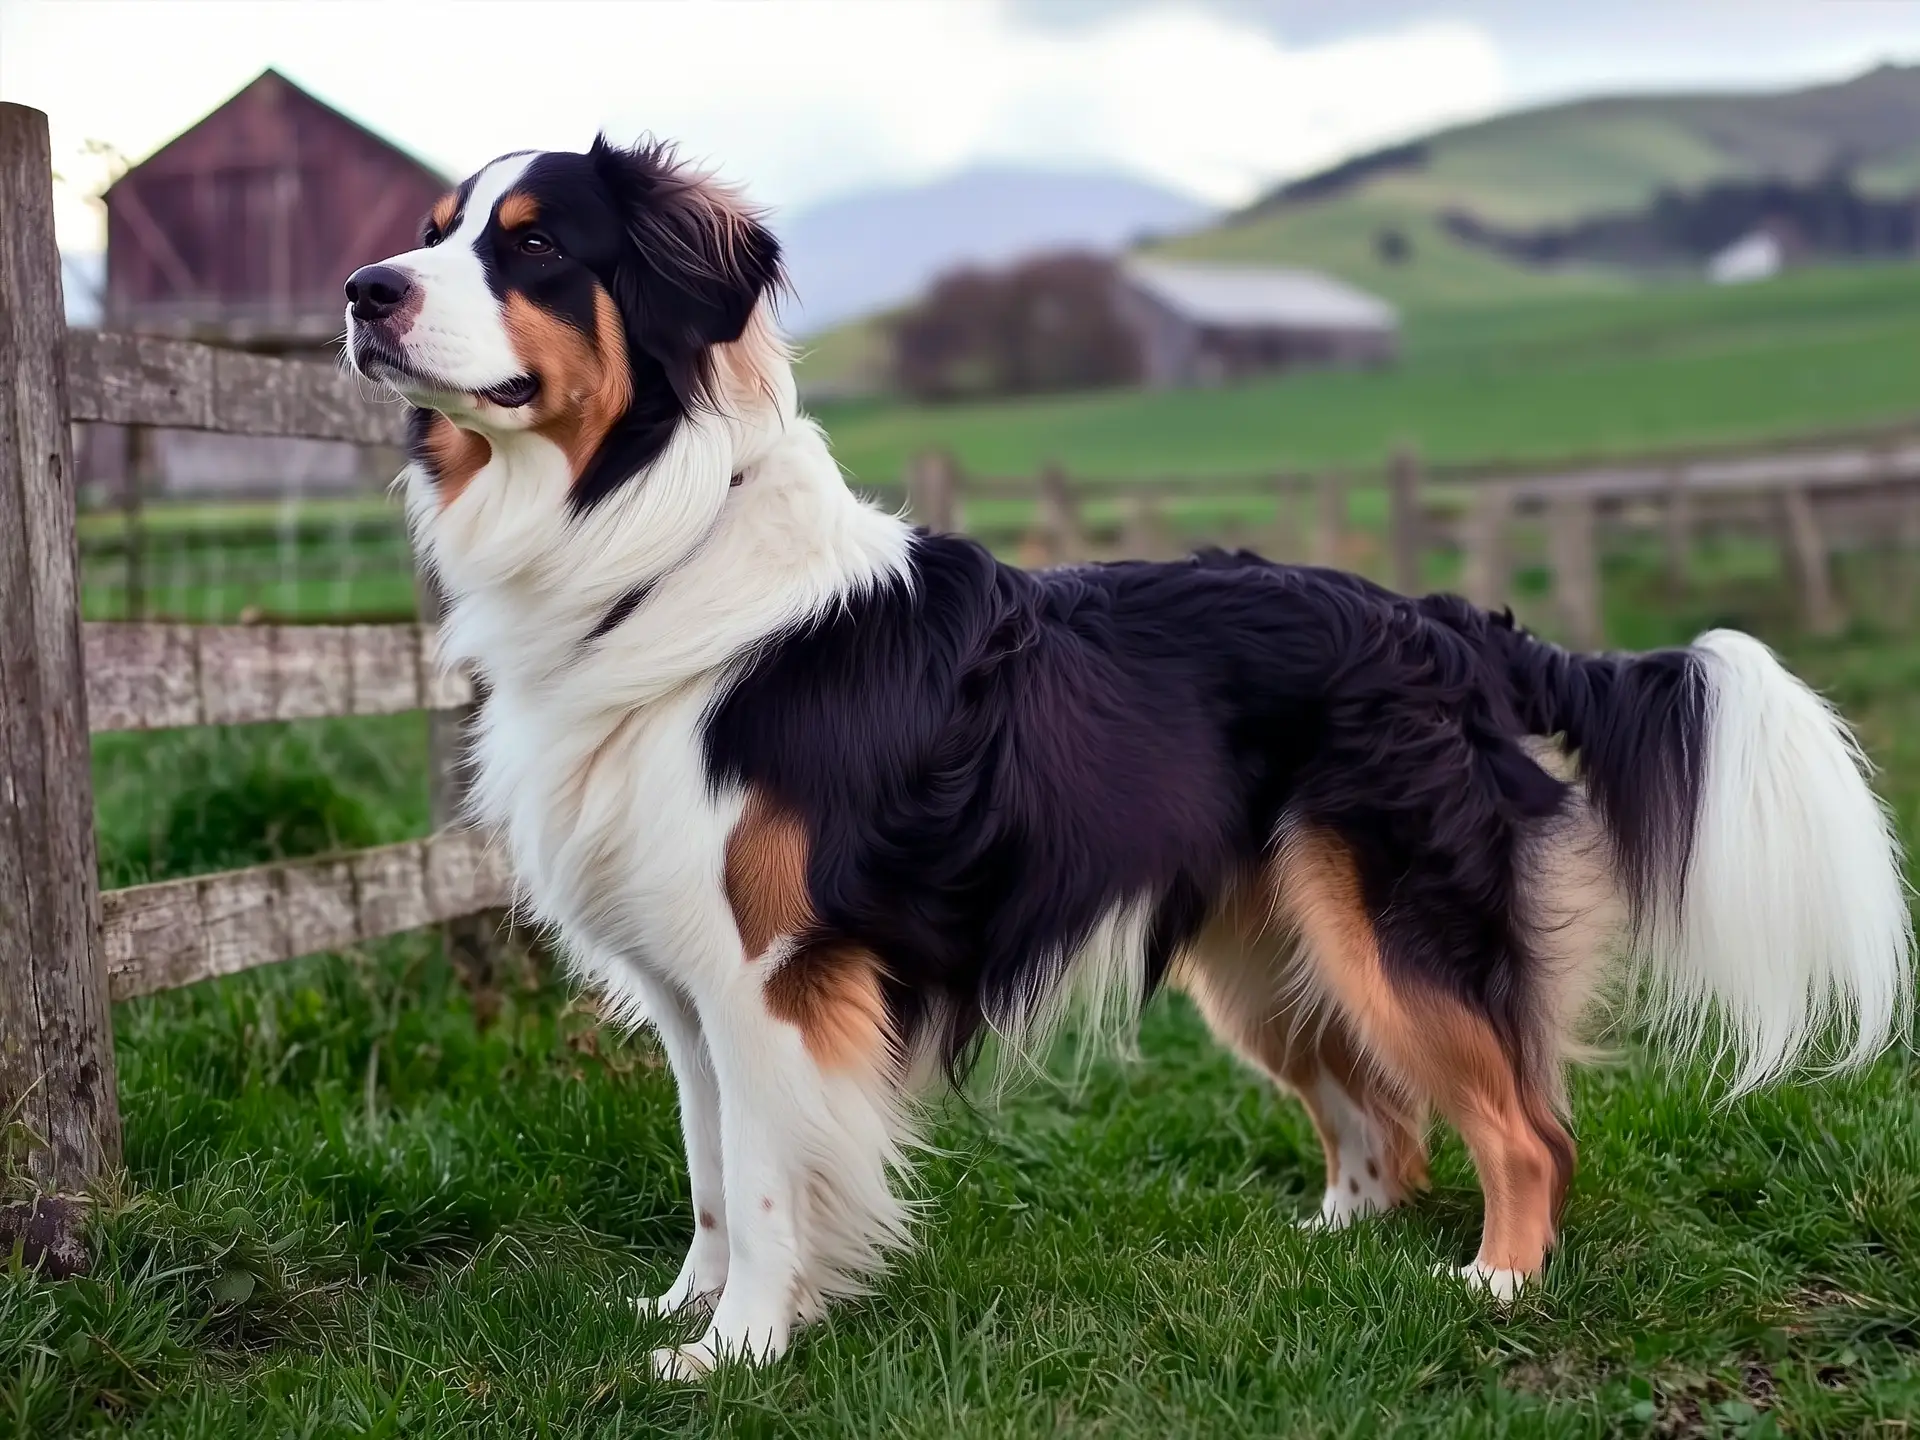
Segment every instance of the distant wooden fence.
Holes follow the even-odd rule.
[[[46,117],[19,105],[0,107],[0,434],[0,1048],[0,1113],[6,1124],[9,1176],[26,1175],[43,1198],[0,1215],[0,1234],[26,1235],[32,1248],[72,1264],[73,1197],[119,1160],[121,1147],[109,1002],[447,921],[451,946],[468,958],[492,936],[492,914],[508,900],[508,879],[477,837],[455,824],[464,782],[458,739],[474,698],[465,681],[441,675],[431,656],[435,597],[422,594],[426,626],[202,626],[81,623],[71,435],[75,420],[397,445],[402,416],[327,365],[235,353],[177,341],[66,330],[53,219]],[[411,711],[432,711],[434,835],[402,844],[98,893],[88,735],[97,732]]]
[[[1671,581],[1684,582],[1697,536],[1728,531],[1769,536],[1779,545],[1798,594],[1804,624],[1815,633],[1832,633],[1844,620],[1832,581],[1832,555],[1840,549],[1891,546],[1920,551],[1920,439],[1893,435],[1829,448],[1726,455],[1478,479],[1455,472],[1441,485],[1428,484],[1417,454],[1403,447],[1392,455],[1384,473],[1383,579],[1403,593],[1420,593],[1430,554],[1451,551],[1461,559],[1458,588],[1475,602],[1493,608],[1511,604],[1521,542],[1543,549],[1558,629],[1568,642],[1588,649],[1602,644],[1601,530],[1658,537]],[[1247,546],[1277,559],[1354,568],[1356,530],[1347,514],[1352,478],[1340,472],[1175,480],[1083,479],[1051,466],[1035,478],[969,477],[945,454],[927,451],[910,464],[905,485],[910,514],[931,529],[973,532],[1035,564],[1179,556],[1197,539]],[[1175,519],[1197,507],[1212,514],[1182,534]]]

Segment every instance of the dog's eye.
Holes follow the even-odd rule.
[[[430,248],[435,247],[443,240],[444,236],[438,227],[430,225],[425,229],[422,238],[423,247]]]
[[[550,239],[538,231],[526,233],[519,238],[517,248],[524,255],[539,257],[548,257],[557,255],[557,248]]]

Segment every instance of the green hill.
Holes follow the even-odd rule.
[[[1877,264],[1810,268],[1755,285],[1669,284],[1608,296],[1433,310],[1411,323],[1401,364],[1374,372],[1325,371],[1259,379],[1216,389],[1106,392],[939,406],[874,401],[816,406],[839,459],[859,484],[896,485],[910,455],[924,447],[945,447],[976,474],[1032,475],[1050,461],[1087,475],[1149,478],[1341,467],[1376,470],[1395,442],[1411,442],[1434,463],[1549,463],[1688,447],[1757,444],[1839,430],[1911,423],[1920,409],[1920,265]]]
[[[1888,67],[1836,84],[1778,93],[1608,97],[1522,111],[1434,134],[1405,148],[1417,161],[1362,172],[1348,184],[1328,174],[1284,187],[1216,225],[1154,245],[1153,254],[1232,263],[1293,265],[1326,270],[1392,300],[1404,310],[1412,336],[1433,312],[1613,294],[1644,288],[1641,277],[1600,267],[1528,268],[1451,236],[1438,218],[1454,208],[1504,226],[1540,225],[1644,205],[1661,187],[1696,188],[1717,179],[1764,176],[1807,179],[1839,160],[1851,163],[1862,186],[1886,195],[1920,189],[1920,67]],[[819,337],[801,368],[808,390],[823,395],[871,390],[884,365],[883,338],[871,320]],[[1400,264],[1382,259],[1378,237],[1392,229],[1409,241],[1410,257]]]
[[[1806,180],[1839,161],[1852,164],[1862,185],[1884,193],[1906,193],[1920,183],[1920,67],[1883,67],[1843,83],[1775,94],[1612,97],[1525,111],[1442,132],[1400,150],[1402,164],[1347,162],[1357,178],[1339,186],[1332,175],[1294,182],[1208,229],[1164,242],[1155,253],[1200,260],[1300,265],[1330,271],[1387,297],[1409,312],[1622,289],[1639,283],[1628,275],[1594,269],[1532,270],[1455,239],[1437,221],[1450,209],[1503,225],[1540,225],[1642,206],[1662,187],[1692,189],[1722,178],[1774,176]],[[1381,259],[1376,240],[1385,229],[1398,229],[1411,243],[1411,258],[1397,265]]]

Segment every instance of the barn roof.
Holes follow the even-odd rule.
[[[1393,331],[1398,327],[1398,312],[1387,302],[1323,273],[1296,268],[1213,265],[1133,258],[1123,262],[1123,273],[1134,286],[1183,318],[1211,328]]]
[[[360,134],[442,185],[452,183],[446,175],[389,138],[316,96],[274,68],[268,67],[184,130],[173,136],[123,173],[104,192],[110,203],[112,191],[149,168],[164,170],[183,140],[219,118],[245,96],[262,88],[279,89],[324,112],[335,122]]]

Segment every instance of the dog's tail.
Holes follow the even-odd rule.
[[[1823,1051],[1837,1066],[1868,1062],[1900,1034],[1910,1007],[1912,928],[1901,850],[1886,811],[1868,786],[1869,764],[1847,724],[1831,705],[1786,670],[1769,647],[1743,634],[1716,629],[1686,648],[1637,656],[1582,656],[1507,630],[1509,676],[1526,725],[1538,735],[1564,734],[1611,845],[1614,872],[1629,909],[1637,994],[1658,1029],[1686,1048],[1718,1047],[1732,1053],[1736,1094],[1776,1078],[1811,1051]]]

